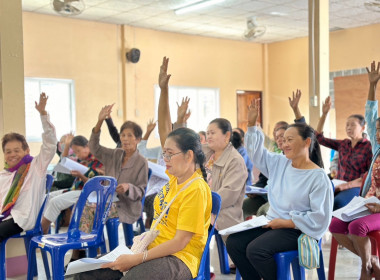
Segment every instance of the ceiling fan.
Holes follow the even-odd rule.
[[[51,0],[51,3],[54,10],[55,11],[60,14],[64,16],[72,16],[77,15],[83,12],[85,8],[85,4],[83,0]]]
[[[249,17],[251,18],[247,18],[247,28],[243,35],[245,39],[250,40],[260,37],[264,35],[266,31],[266,26],[259,26],[256,21],[256,18],[254,17]]]

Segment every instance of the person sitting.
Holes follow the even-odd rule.
[[[205,144],[207,143],[207,139],[206,132],[204,131],[199,131],[198,133],[200,137],[201,144]]]
[[[352,252],[360,257],[362,265],[360,280],[372,279],[371,275],[374,273],[376,279],[380,279],[380,269],[377,256],[371,256],[371,243],[367,233],[372,231],[376,231],[380,230],[380,205],[375,203],[370,203],[365,205],[372,214],[361,218],[356,219],[350,222],[345,222],[334,217],[330,225],[329,229],[335,239],[342,245]],[[371,62],[371,70],[367,69],[370,84],[369,89],[365,115],[368,126],[368,131],[372,144],[374,156],[372,160],[371,166],[363,187],[362,194],[365,198],[373,196],[380,198],[380,175],[379,171],[380,163],[380,118],[378,118],[378,103],[375,99],[376,87],[380,77],[379,69],[380,67],[380,61],[376,67],[375,62]]]
[[[245,134],[243,130],[239,128],[232,129],[232,133],[231,142],[235,149],[240,153],[244,160],[247,169],[248,177],[246,183],[246,185],[252,186],[252,173],[253,165],[251,161],[248,156],[247,152],[244,146],[244,134]]]
[[[45,93],[41,93],[38,105],[36,101],[35,108],[40,113],[43,130],[42,139],[42,145],[39,154],[35,157],[31,157],[29,147],[24,136],[17,133],[9,133],[4,135],[2,139],[2,149],[4,153],[5,163],[5,168],[0,174],[0,242],[18,233],[32,229],[35,225],[38,214],[46,193],[46,177],[47,167],[55,155],[57,139],[54,126],[50,123],[46,108],[48,98]]]
[[[266,217],[271,221],[265,226],[233,234],[227,238],[227,250],[231,258],[236,265],[244,279],[260,279],[271,280],[277,279],[277,267],[274,257],[275,253],[298,249],[297,240],[302,232],[317,240],[321,238],[327,229],[331,219],[333,203],[333,195],[331,183],[323,169],[318,166],[309,158],[315,137],[313,128],[305,124],[293,124],[285,131],[283,149],[285,155],[270,153],[264,146],[264,135],[256,126],[259,109],[259,101],[255,100],[250,105],[248,111],[248,128],[245,141],[249,156],[253,162],[268,179],[268,196],[270,207]]]
[[[83,165],[88,167],[89,169],[83,174],[76,170],[71,171],[71,175],[76,178],[73,183],[70,189],[66,189],[50,192],[50,198],[47,204],[41,223],[44,234],[48,234],[51,223],[56,220],[61,212],[62,211],[74,205],[77,201],[81,193],[81,191],[85,183],[90,178],[104,173],[102,169],[103,165],[94,155],[90,153],[90,149],[88,144],[88,140],[83,136],[74,136],[71,141],[70,146],[78,158],[78,162]]]
[[[168,212],[159,223],[156,229],[159,230],[159,234],[153,242],[149,245],[148,250],[144,253],[129,255],[121,255],[113,262],[102,266],[106,269],[87,272],[77,275],[75,279],[121,279],[125,280],[134,279],[177,280],[189,280],[194,278],[197,274],[202,254],[207,240],[210,221],[212,202],[210,189],[205,180],[206,174],[204,166],[205,156],[202,150],[198,134],[190,129],[186,128],[179,128],[172,131],[172,127],[168,107],[168,90],[166,86],[170,76],[166,74],[168,60],[164,58],[159,77],[159,83],[161,90],[158,113],[158,125],[163,154],[167,169],[166,172],[170,179],[168,183],[164,186],[156,197],[154,203],[155,212],[153,225],[168,203],[175,198]],[[124,271],[128,271],[123,278]]]
[[[108,218],[119,217],[120,222],[125,223],[132,224],[138,220],[141,215],[142,209],[141,201],[144,196],[148,180],[148,164],[146,159],[141,155],[137,149],[137,145],[141,139],[142,135],[142,130],[140,126],[132,121],[128,121],[123,124],[120,129],[120,148],[113,149],[101,146],[99,142],[101,129],[103,123],[111,113],[113,104],[102,107],[98,116],[98,120],[92,131],[89,143],[90,151],[104,164],[106,176],[111,176],[117,179],[118,184],[116,191],[119,201],[113,203]],[[84,210],[86,214],[82,217],[80,225],[81,230],[87,232],[92,230],[93,216],[95,208],[92,204],[88,204]]]
[[[362,182],[362,176],[368,171],[372,157],[372,150],[370,141],[363,138],[362,133],[364,131],[365,123],[365,118],[361,115],[355,114],[348,117],[346,124],[346,132],[349,139],[337,140],[324,137],[323,132],[323,128],[326,117],[331,107],[331,102],[330,97],[327,97],[322,107],[322,115],[318,123],[316,134],[319,144],[335,150],[339,152],[338,169],[335,179],[346,181],[346,182],[335,187],[334,211],[346,205],[351,201],[353,197],[359,195],[360,189]]]

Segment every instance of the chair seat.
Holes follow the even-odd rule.
[[[33,242],[37,243],[39,248],[51,248],[58,249],[58,247],[68,247],[71,249],[77,249],[90,247],[96,244],[95,243],[97,238],[97,234],[91,234],[80,232],[80,237],[75,239],[68,237],[70,236],[66,233],[57,234],[51,235],[38,236],[32,238]]]

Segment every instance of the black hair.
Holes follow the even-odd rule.
[[[235,131],[233,131],[232,134],[231,138],[231,142],[235,149],[238,149],[241,145],[242,147],[243,142],[243,138],[242,138],[241,134]]]
[[[70,148],[73,145],[84,147],[88,146],[88,140],[83,136],[75,136],[72,140],[70,144]]]
[[[191,129],[182,127],[175,130],[169,133],[168,138],[172,138],[176,142],[177,146],[181,151],[181,152],[185,153],[190,150],[193,151],[194,156],[195,164],[200,166],[204,180],[207,182],[207,176],[206,171],[204,165],[206,157],[202,150],[202,146],[200,142],[200,137],[196,132]]]
[[[311,140],[311,143],[309,149],[309,156],[310,160],[321,168],[324,168],[324,166],[321,154],[320,146],[318,142],[316,140],[315,133],[314,129],[310,126],[304,123],[295,123],[288,126],[290,127],[288,128],[293,127],[297,129],[298,133],[302,138],[304,141],[308,138],[312,139]]]
[[[364,116],[360,114],[354,114],[352,115],[351,115],[347,118],[356,118],[359,122],[360,126],[364,127],[366,123],[365,120]]]
[[[275,126],[275,127],[278,126],[287,127],[290,125],[285,121],[280,121],[276,123]]]
[[[380,124],[380,117],[376,119],[376,122],[379,122]]]
[[[22,146],[22,148],[24,151],[28,149],[29,147],[27,142],[24,136],[18,133],[7,133],[9,134],[5,134],[2,139],[2,148],[4,153],[5,145],[9,142],[16,141],[21,142]]]
[[[142,128],[136,123],[132,121],[127,121],[123,123],[120,129],[120,134],[126,129],[130,129],[132,130],[134,135],[136,138],[137,139],[141,139],[142,137]]]
[[[220,118],[216,118],[210,122],[210,124],[214,123],[219,127],[217,128],[221,129],[223,134],[226,134],[228,132],[232,133],[232,127],[230,121],[226,120],[228,119]]]
[[[234,128],[234,130],[238,130],[242,138],[244,139],[245,135],[245,134],[244,130],[238,127]]]

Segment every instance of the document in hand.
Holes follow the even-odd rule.
[[[268,190],[267,189],[253,186],[248,186],[247,184],[246,189],[246,194],[255,194],[264,195],[268,193]]]
[[[112,251],[106,255],[98,259],[92,258],[85,258],[77,260],[78,261],[70,262],[68,265],[65,276],[93,270],[100,269],[103,264],[112,262],[116,260],[120,255],[127,254],[133,254],[133,252],[127,247],[123,244],[121,244]]]
[[[55,166],[54,171],[55,171],[66,174],[71,174],[71,171],[76,170],[74,171],[79,171],[82,175],[86,173],[89,168],[85,166],[66,157],[65,157]]]
[[[258,217],[257,217],[247,221],[241,223],[231,227],[219,231],[219,234],[222,235],[227,235],[231,234],[248,230],[254,228],[260,227],[265,225],[269,223],[270,220],[266,218],[267,217],[263,215]]]
[[[380,200],[373,196],[373,197],[368,198],[366,199],[362,197],[354,197],[349,204],[346,205],[346,206],[334,211],[332,214],[335,217],[343,221],[348,222],[358,218],[360,218],[371,214],[371,213],[365,205],[365,204],[370,203],[379,203],[380,205]]]

